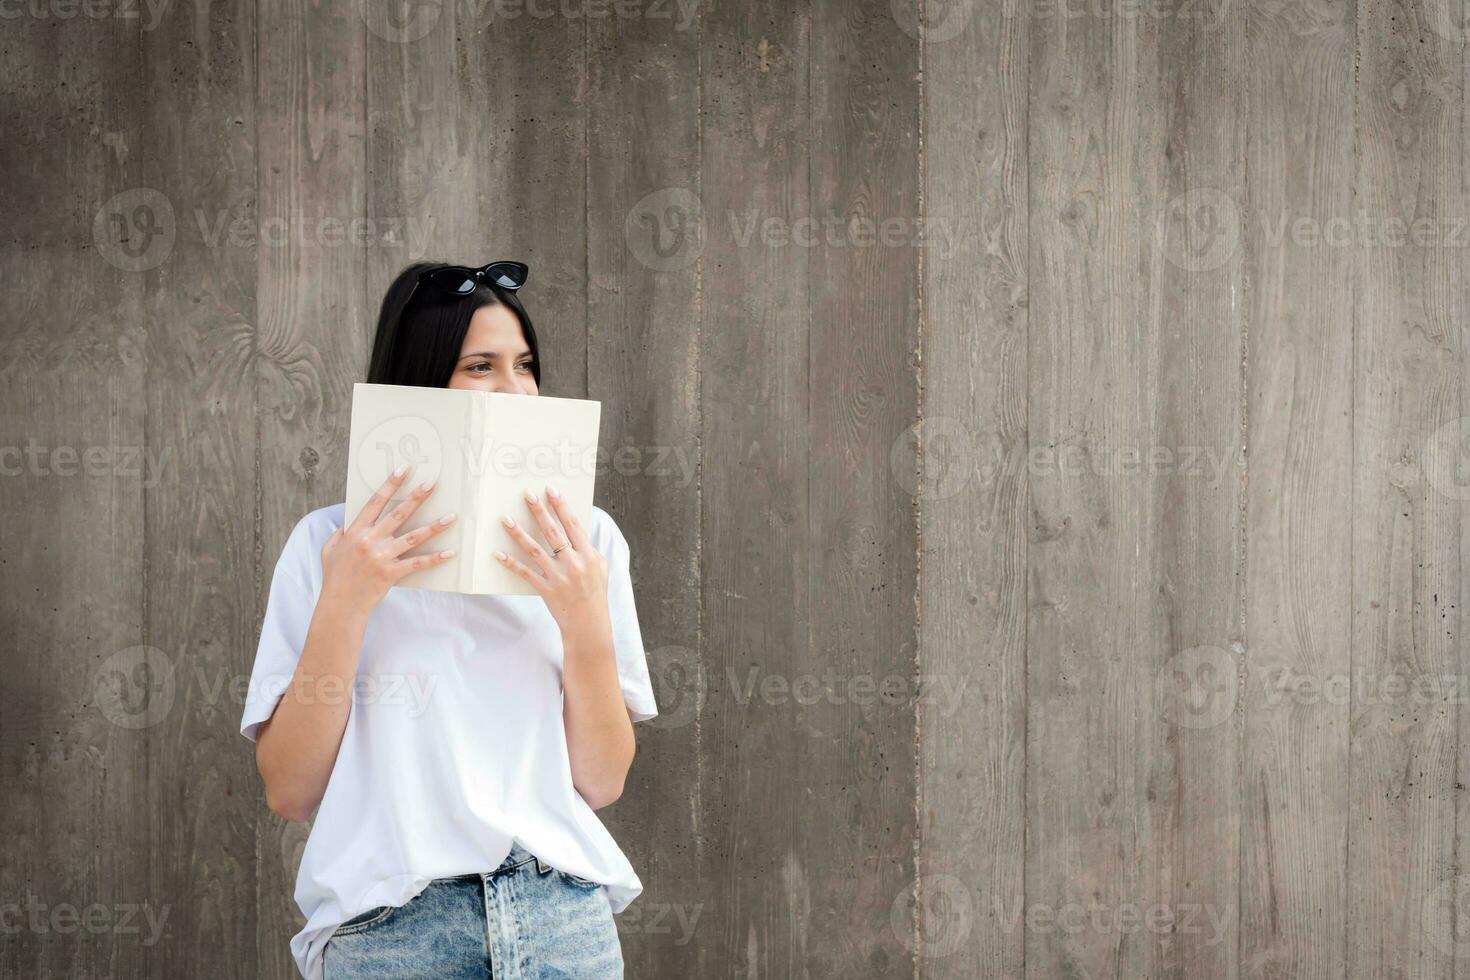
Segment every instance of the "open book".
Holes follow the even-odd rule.
[[[523,498],[527,490],[546,500],[545,488],[552,484],[590,532],[601,404],[594,401],[422,387],[358,383],[354,385],[346,494],[346,520],[349,525],[397,466],[407,463],[411,468],[394,504],[425,480],[438,480],[436,489],[397,533],[421,527],[452,511],[458,515],[455,523],[405,555],[412,556],[453,548],[456,556],[438,566],[409,573],[398,585],[470,594],[533,595],[536,591],[493,557],[497,549],[532,564],[500,522],[508,514],[545,546],[546,540]]]

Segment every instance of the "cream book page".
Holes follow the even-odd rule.
[[[425,525],[452,511],[459,515],[454,525],[407,553],[408,557],[449,548],[456,551],[456,557],[436,567],[413,572],[398,582],[401,586],[470,594],[534,595],[534,589],[503,567],[492,555],[497,549],[526,559],[499,521],[507,513],[545,542],[522,497],[528,489],[544,499],[547,484],[557,486],[586,528],[591,526],[600,402],[432,388],[358,383],[354,387],[345,516],[349,524],[397,465],[410,464],[411,473],[390,508],[424,480],[438,480],[438,486],[398,533]]]
[[[534,564],[499,521],[508,514],[544,546],[548,543],[522,496],[529,490],[545,501],[547,485],[555,486],[589,534],[591,526],[601,403],[593,401],[480,392],[486,407],[485,422],[467,462],[477,488],[477,547],[471,592],[496,595],[537,594],[523,579],[503,566],[493,555],[502,550],[534,568]]]

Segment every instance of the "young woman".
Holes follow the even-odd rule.
[[[656,715],[630,581],[628,545],[611,517],[596,507],[586,528],[562,504],[554,485],[526,499],[535,527],[504,522],[521,553],[495,556],[534,588],[535,596],[481,596],[392,587],[408,572],[452,559],[449,549],[409,558],[403,555],[453,525],[453,514],[412,532],[402,529],[433,489],[400,468],[358,515],[337,504],[309,513],[293,528],[275,568],[240,732],[253,740],[270,810],[297,822],[315,815],[294,893],[307,924],[290,942],[297,965],[308,980],[371,977],[497,978],[622,977],[622,958],[613,918],[642,890],[634,871],[593,811],[617,800],[634,755],[633,723]],[[528,273],[521,263],[499,262],[477,269],[425,263],[407,268],[391,285],[382,304],[369,372],[370,382],[537,395],[542,374],[532,321],[515,295]]]

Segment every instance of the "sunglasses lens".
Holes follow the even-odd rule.
[[[525,280],[525,267],[515,263],[496,263],[487,270],[488,278],[502,288],[510,290],[520,289]]]
[[[437,287],[456,294],[464,295],[473,291],[475,284],[473,278],[460,269],[442,269],[430,274],[430,281]]]

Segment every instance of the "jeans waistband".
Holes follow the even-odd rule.
[[[458,879],[485,879],[494,878],[514,871],[523,866],[532,865],[539,874],[545,874],[551,871],[552,867],[534,856],[516,841],[506,858],[494,871],[482,873],[478,872],[454,876]]]
[[[511,850],[500,866],[496,869],[496,873],[512,870],[516,867],[534,860],[534,856],[518,842],[513,842]]]

